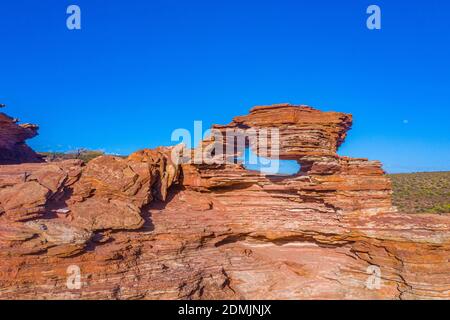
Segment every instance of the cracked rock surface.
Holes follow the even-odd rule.
[[[25,141],[34,137],[37,135],[38,127],[32,124],[18,124],[18,119],[11,118],[4,113],[0,112],[0,165],[5,164],[15,164],[25,162],[42,162],[41,158],[29,147],[26,145]],[[1,104],[0,107],[4,107]]]
[[[351,115],[335,112],[322,112],[309,107],[284,105],[254,107],[248,115],[235,118],[230,124],[213,126],[217,130],[277,127],[280,133],[280,158],[299,161],[301,171],[291,176],[262,175],[235,163],[207,164],[174,163],[171,159],[172,147],[138,151],[127,158],[104,156],[94,159],[86,165],[76,160],[48,163],[25,163],[0,167],[0,299],[446,299],[450,298],[450,216],[400,213],[391,204],[391,185],[379,162],[338,156],[335,151],[344,140],[352,122]],[[74,264],[80,268],[82,284],[80,289],[67,288],[68,268]],[[374,288],[372,281],[375,275],[379,280]]]

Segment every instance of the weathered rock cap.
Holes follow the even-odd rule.
[[[324,112],[305,105],[277,104],[266,106],[257,106],[251,109],[248,115],[235,117],[231,123],[227,125],[215,125],[213,128],[224,132],[230,129],[278,129],[280,137],[279,140],[279,158],[297,160],[309,156],[317,156],[336,157],[336,152],[339,146],[344,142],[347,132],[351,128],[352,122],[352,115],[338,112]],[[258,154],[257,148],[252,147],[252,151]]]
[[[17,124],[18,120],[10,117],[4,113],[0,113],[0,164],[16,164],[25,163],[42,162],[42,158],[29,147],[26,145],[25,141],[34,137],[37,135],[38,127],[37,125],[29,124]],[[2,103],[1,108],[6,107]]]

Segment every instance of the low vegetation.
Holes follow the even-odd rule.
[[[40,154],[45,157],[46,161],[52,162],[53,161],[58,161],[70,159],[78,159],[82,160],[86,163],[97,157],[101,156],[105,154],[103,151],[90,150],[86,149],[79,149],[75,151],[65,152],[41,152]]]
[[[422,172],[418,173],[396,174],[389,174],[393,187],[393,201],[400,211],[410,213],[450,213],[450,172]]]
[[[401,211],[407,213],[435,213],[439,214],[450,213],[450,171],[446,172],[427,172],[396,174],[388,174],[392,182],[393,192],[393,204]],[[70,152],[44,152],[40,153],[48,161],[57,161],[71,159],[81,159],[86,163],[99,156],[106,155],[103,151],[90,150],[86,149],[80,149]]]

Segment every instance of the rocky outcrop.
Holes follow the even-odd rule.
[[[300,161],[300,173],[291,176],[269,175],[247,170],[236,161],[239,152],[223,156],[221,162],[216,152],[211,163],[180,162],[181,148],[162,148],[140,151],[125,158],[106,156],[97,158],[86,165],[74,160],[48,164],[25,164],[0,167],[0,299],[276,299],[427,299],[450,298],[450,216],[412,215],[397,212],[391,205],[391,188],[379,162],[338,156],[336,152],[351,124],[351,115],[332,112],[321,112],[305,106],[278,105],[253,108],[249,115],[235,118],[228,126],[214,126],[217,131],[271,128],[279,129],[279,153],[282,158]],[[80,286],[70,286],[74,270],[79,270]],[[218,141],[216,136],[202,142],[207,149]],[[246,144],[260,154],[259,145],[246,138]],[[231,144],[230,139],[222,139],[214,146]]]
[[[207,150],[209,146],[220,150],[221,158],[209,164],[201,163],[197,165],[195,161],[183,166],[184,179],[183,185],[198,190],[214,190],[228,188],[243,190],[250,185],[254,185],[269,193],[273,197],[281,197],[293,199],[292,205],[298,210],[305,202],[310,209],[311,204],[335,211],[340,214],[370,214],[395,211],[391,203],[391,185],[389,180],[384,174],[379,161],[371,161],[338,156],[336,151],[343,141],[352,123],[351,115],[334,112],[322,112],[307,106],[296,106],[285,104],[272,106],[261,106],[253,108],[247,116],[237,117],[228,125],[223,126],[215,125],[213,129],[218,130],[218,134],[203,142],[202,146]],[[301,172],[293,177],[277,176],[263,176],[258,172],[247,171],[243,166],[236,163],[242,153],[232,148],[227,148],[229,144],[237,144],[237,137],[245,139],[245,144],[256,154],[271,157],[276,142],[276,156],[282,159],[296,160],[301,166]],[[278,132],[275,140],[263,136],[262,142],[270,142],[266,152],[261,154],[261,142],[258,132],[264,128],[276,129]],[[232,160],[225,150],[234,150]],[[249,197],[256,199],[254,194]],[[229,199],[235,199],[234,195]]]
[[[17,124],[18,120],[10,117],[3,113],[0,113],[0,165],[5,164],[30,163],[42,162],[42,158],[38,155],[30,148],[26,145],[25,141],[36,136],[38,128],[36,125],[28,124]],[[0,105],[0,107],[4,107],[4,105]]]
[[[352,115],[335,112],[323,112],[314,109],[308,106],[298,106],[287,104],[279,104],[270,106],[258,106],[251,109],[249,115],[243,116],[235,117],[231,123],[227,125],[215,125],[213,128],[222,132],[226,132],[227,130],[276,128],[280,130],[279,147],[279,155],[281,159],[299,159],[307,157],[336,157],[337,148],[341,145],[345,138],[348,131],[352,124]],[[255,153],[260,153],[255,148]]]

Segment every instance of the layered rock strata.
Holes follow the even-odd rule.
[[[10,117],[5,114],[0,112],[0,165],[7,164],[14,164],[28,162],[42,162],[42,158],[26,145],[25,141],[34,137],[37,136],[38,126],[31,124],[17,124],[18,120]],[[4,105],[0,105],[0,107],[4,107]]]
[[[279,154],[284,159],[296,160],[303,166],[299,173],[291,176],[265,175],[249,170],[234,161],[178,164],[171,156],[175,151],[171,147],[139,151],[125,159],[109,156],[99,157],[85,165],[75,160],[44,164],[26,164],[0,167],[0,299],[356,299],[450,299],[450,217],[444,216],[397,213],[391,202],[391,188],[379,162],[338,156],[336,152],[351,125],[351,115],[332,112],[321,112],[305,106],[279,105],[253,108],[249,115],[235,118],[228,126],[214,126],[218,130],[275,127],[279,129]],[[80,286],[73,286],[73,270],[79,270]],[[248,141],[248,145],[258,154],[258,147]],[[213,143],[212,139],[201,144],[207,146]]]

